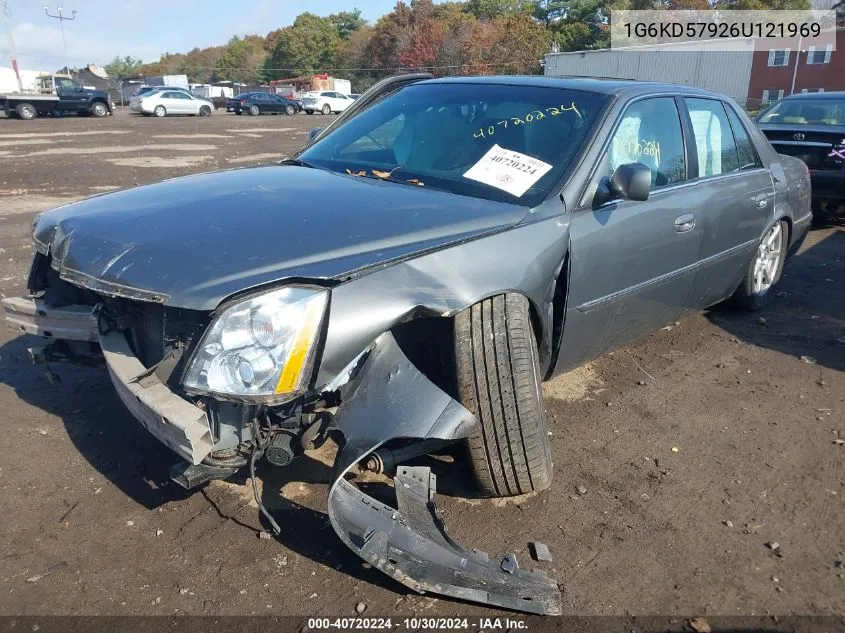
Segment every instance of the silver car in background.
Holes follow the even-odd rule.
[[[158,117],[163,117],[169,115],[183,115],[210,116],[214,108],[213,104],[206,99],[196,97],[180,90],[161,90],[134,97],[130,101],[130,110],[147,116],[154,115]]]

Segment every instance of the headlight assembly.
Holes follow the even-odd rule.
[[[195,351],[185,375],[184,386],[192,390],[252,401],[269,402],[281,400],[296,394],[304,388],[317,337],[327,301],[327,291],[293,287],[287,287],[236,302],[221,312],[211,324],[202,341]]]

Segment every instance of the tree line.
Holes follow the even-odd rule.
[[[131,58],[116,58],[106,68],[111,76],[187,74],[192,82],[230,81],[251,84],[321,72],[352,79],[356,91],[362,91],[377,80],[401,70],[427,70],[437,75],[480,74],[541,74],[541,59],[551,50],[570,51],[610,47],[610,11],[614,9],[744,9],[810,9],[810,0],[479,0],[451,1],[435,4],[430,0],[399,1],[393,10],[369,25],[357,9],[322,17],[310,12],[300,14],[291,25],[262,35],[235,36],[225,45],[194,49],[186,53],[164,53],[157,62],[143,64]]]

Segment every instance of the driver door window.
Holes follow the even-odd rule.
[[[651,168],[652,190],[686,181],[686,170],[683,137],[679,113],[673,97],[663,97],[636,101],[628,107],[611,139],[607,152],[608,172],[604,175],[609,177],[621,164],[640,162]]]
[[[371,161],[385,160],[396,166],[397,160],[393,149],[401,132],[405,126],[405,114],[400,114],[372,130],[369,134],[358,139],[345,147],[339,149],[335,156],[366,162]]]

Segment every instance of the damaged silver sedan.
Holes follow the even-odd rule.
[[[808,170],[800,160],[778,155],[733,101],[706,91],[670,85],[532,77],[439,79],[412,74],[383,81],[366,93],[295,156],[275,165],[184,177],[83,200],[40,215],[33,224],[35,255],[28,282],[29,296],[2,301],[10,328],[60,341],[76,356],[102,355],[116,390],[134,417],[181,458],[171,476],[188,489],[231,475],[264,459],[281,467],[332,437],[340,444],[329,494],[329,519],[342,541],[369,563],[414,590],[535,613],[556,614],[562,609],[557,583],[542,572],[522,570],[512,553],[499,560],[451,540],[435,506],[436,476],[411,460],[453,445],[463,447],[481,496],[510,496],[547,489],[554,472],[540,382],[698,310],[728,299],[747,309],[762,308],[789,255],[799,247],[811,222]],[[395,509],[361,492],[346,476],[355,467],[394,476]],[[269,526],[281,529],[261,506]]]

